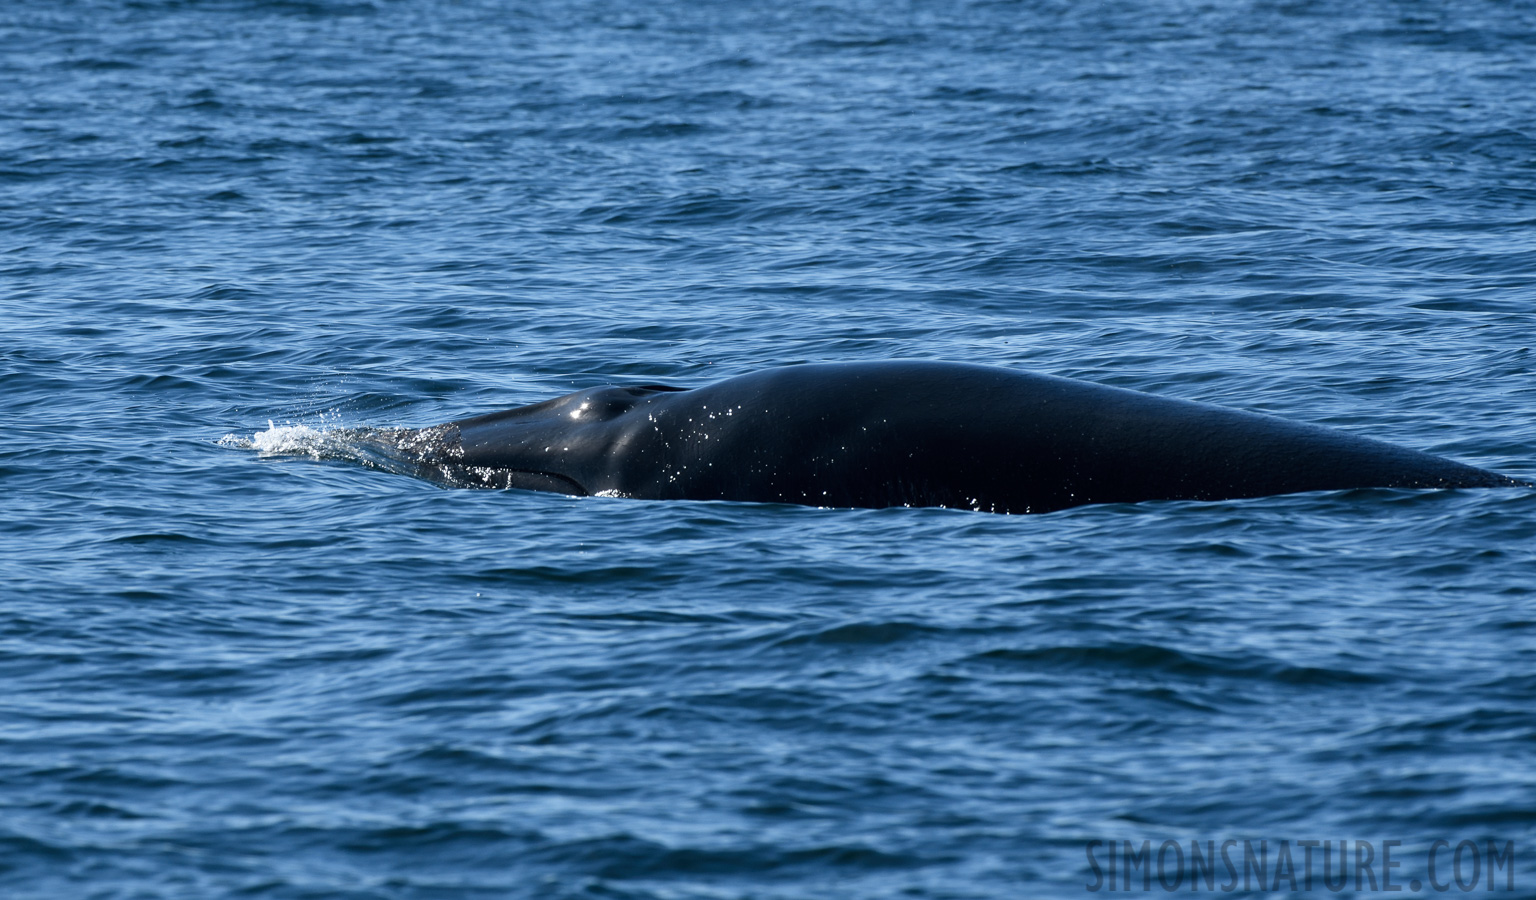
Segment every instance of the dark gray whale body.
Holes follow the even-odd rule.
[[[834,507],[938,506],[1007,513],[1046,512],[1084,504],[1171,499],[1214,500],[1361,487],[1446,488],[1529,485],[1485,470],[1331,429],[1084,382],[980,366],[931,362],[875,362],[797,366],[750,374],[692,390],[654,385],[589,389],[529,406],[401,434],[395,445],[421,475],[447,484],[659,499],[762,501]]]

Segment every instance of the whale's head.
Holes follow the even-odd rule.
[[[609,385],[573,393],[538,404],[488,416],[481,419],[519,418],[530,419],[551,419],[562,422],[585,423],[611,422],[629,413],[637,406],[653,398],[659,393],[679,392],[687,389],[659,385],[617,386]]]
[[[616,439],[624,432],[613,426],[663,395],[688,390],[664,385],[600,386],[527,406],[435,426],[413,433],[412,448],[418,463],[429,469],[434,480],[459,486],[510,487],[583,495],[597,492],[593,482],[605,471],[605,462]]]

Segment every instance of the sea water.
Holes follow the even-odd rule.
[[[984,898],[1185,892],[1368,894],[1399,886],[1536,896],[1536,494],[1526,490],[1359,490],[1214,503],[1158,502],[1009,517],[939,509],[851,510],[453,490],[335,458],[325,447],[350,429],[424,426],[613,382],[698,385],[769,367],[824,361],[934,358],[1048,373],[1319,423],[1528,478],[1536,475],[1536,9],[1529,2],[782,2],[777,4],[342,0],[10,0],[0,11],[0,888],[6,898]],[[1207,881],[1193,858],[1207,849],[1236,861]]]

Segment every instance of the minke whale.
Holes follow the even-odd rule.
[[[1450,488],[1531,486],[1530,482],[1330,428],[1059,377],[975,365],[917,361],[800,365],[754,373],[691,389],[659,384],[596,387],[531,405],[420,429],[391,431],[378,450],[405,471],[447,485],[667,500],[729,500],[839,507],[944,507],[1001,513],[1041,513],[1088,504],[1175,500],[1209,501],[1356,488]]]

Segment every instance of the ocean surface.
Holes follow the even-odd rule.
[[[1082,897],[1107,892],[1356,896],[1433,878],[1454,895],[1449,850],[1474,842],[1456,875],[1481,895],[1536,897],[1536,491],[1357,490],[1229,502],[1149,502],[1017,517],[938,509],[857,510],[447,489],[316,451],[346,429],[429,425],[613,382],[698,385],[765,368],[818,361],[940,359],[1048,373],[1325,424],[1530,479],[1536,468],[1536,6],[1521,0],[1231,2],[500,2],[480,0],[7,0],[0,14],[0,895],[8,898],[595,898],[645,900]],[[1302,883],[1302,841],[1375,856],[1372,882]],[[1266,875],[1201,881],[1190,848],[1267,848]],[[1177,845],[1184,868],[1141,861],[1106,884],[1107,848]]]

